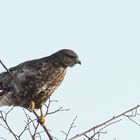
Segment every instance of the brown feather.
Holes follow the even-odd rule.
[[[9,69],[9,71],[13,74],[13,78],[8,72],[1,73],[0,76],[0,91],[1,89],[0,96],[0,106],[5,105],[21,106],[25,108],[29,108],[32,100],[35,104],[35,109],[41,108],[41,107],[47,100],[58,87],[60,85],[64,78],[66,71],[67,67],[70,67],[78,63],[79,61],[77,54],[71,50],[64,49],[59,51],[55,53],[50,56],[46,57],[40,59],[32,60],[19,64],[19,65]]]

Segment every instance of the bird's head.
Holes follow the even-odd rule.
[[[55,62],[59,63],[57,64],[62,66],[65,67],[72,67],[77,64],[81,64],[81,60],[80,62],[78,55],[72,50],[68,49],[63,49],[53,54],[52,57],[55,58]]]

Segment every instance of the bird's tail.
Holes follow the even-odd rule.
[[[12,100],[10,96],[11,95],[6,94],[4,91],[0,91],[0,107],[3,106],[10,106],[12,102]]]

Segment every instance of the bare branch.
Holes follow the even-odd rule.
[[[70,140],[74,140],[83,136],[95,130],[104,126],[105,126],[112,121],[121,117],[127,114],[128,113],[138,109],[140,106],[140,105],[138,105],[134,107],[116,116],[114,116],[106,121],[89,129],[79,134],[78,134],[75,136],[69,139]]]

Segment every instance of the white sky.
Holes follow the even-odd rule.
[[[61,106],[72,109],[68,112],[63,112],[47,118],[47,127],[61,140],[63,137],[60,130],[66,130],[75,116],[78,116],[76,123],[77,127],[73,131],[71,136],[82,131],[92,127],[104,121],[109,118],[122,112],[140,103],[140,17],[140,2],[137,0],[97,0],[54,0],[50,1],[46,0],[39,1],[35,0],[23,0],[25,1],[17,0],[7,0],[3,1],[0,1],[0,59],[5,63],[7,67],[12,67],[26,60],[47,56],[56,51],[63,48],[69,48],[75,50],[80,57],[83,65],[69,69],[64,81],[60,88],[55,93],[52,98],[59,100],[58,107]],[[125,140],[140,139],[140,128],[132,123],[124,119],[125,120],[108,128],[108,134],[102,135],[101,140]],[[16,130],[18,130],[20,126],[20,122],[23,122],[22,116],[19,108],[13,116],[12,121]],[[1,66],[0,70],[3,71]]]

